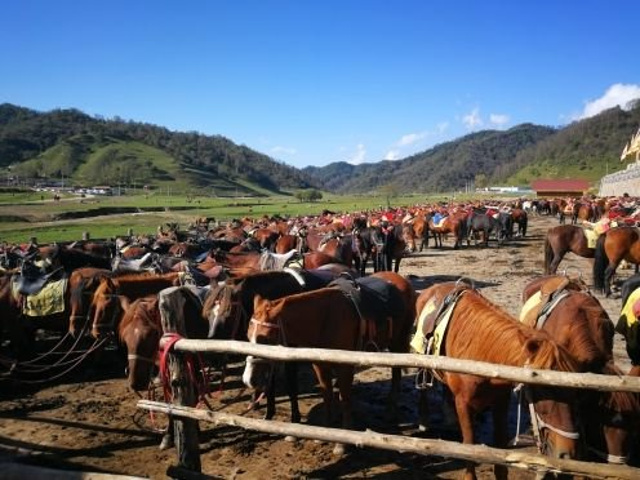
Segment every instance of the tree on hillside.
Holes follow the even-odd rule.
[[[294,197],[301,202],[314,202],[323,199],[323,194],[319,191],[315,189],[307,189],[305,190],[300,190],[295,193]]]

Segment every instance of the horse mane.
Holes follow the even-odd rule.
[[[454,310],[454,314],[458,321],[451,324],[450,329],[455,328],[455,344],[465,354],[461,357],[515,366],[527,365],[532,368],[565,371],[577,371],[577,365],[567,352],[552,341],[546,332],[535,330],[520,323],[504,310],[491,302],[476,291],[469,290],[463,294]],[[528,340],[534,340],[536,349],[532,351],[527,350]]]
[[[587,293],[574,293],[569,297],[575,299],[577,309],[585,315],[574,315],[571,319],[570,327],[571,331],[572,353],[579,362],[590,362],[586,369],[592,371],[600,371],[613,357],[613,347],[614,327],[606,312],[595,298]],[[587,328],[580,328],[580,320],[587,322]]]

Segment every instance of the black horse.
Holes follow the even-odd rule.
[[[475,210],[467,220],[467,224],[468,238],[473,236],[476,246],[478,245],[478,234],[482,232],[482,246],[489,247],[489,239],[492,234],[496,235],[499,244],[503,243],[506,234],[503,230],[501,225],[497,219],[484,213],[483,214]]]

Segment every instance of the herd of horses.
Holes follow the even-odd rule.
[[[34,248],[21,252],[7,248],[3,254],[7,272],[0,277],[0,304],[4,345],[16,357],[3,377],[14,378],[33,345],[33,330],[44,329],[68,332],[70,338],[118,339],[126,361],[129,386],[136,391],[147,390],[160,363],[161,315],[168,310],[184,317],[187,337],[243,340],[255,343],[359,351],[369,349],[409,352],[411,340],[422,316],[437,326],[447,315],[446,332],[438,351],[441,355],[514,366],[611,375],[623,374],[613,361],[613,325],[602,305],[581,282],[555,273],[562,258],[568,252],[595,258],[594,277],[601,269],[604,291],[621,259],[640,263],[640,239],[634,228],[614,228],[601,237],[595,249],[589,249],[580,227],[564,224],[549,230],[545,243],[545,276],[532,280],[523,293],[523,302],[537,295],[545,300],[520,322],[465,282],[439,283],[418,293],[399,271],[399,262],[408,250],[423,249],[431,235],[439,247],[445,234],[453,234],[455,249],[479,234],[487,245],[492,231],[498,243],[517,235],[527,235],[527,209],[517,207],[490,215],[476,209],[452,211],[443,222],[434,222],[435,212],[414,212],[408,222],[403,211],[390,218],[382,213],[322,223],[324,228],[275,221],[258,225],[233,224],[204,232],[199,242],[188,241],[178,230],[160,230],[152,240],[119,248],[115,261],[95,242]],[[640,417],[640,404],[637,394],[587,391],[584,396],[560,387],[530,386],[525,389],[539,450],[556,458],[597,458],[620,463],[627,462],[636,443]],[[487,408],[493,413],[494,445],[505,448],[508,442],[507,417],[513,383],[497,379],[449,372],[434,372],[452,395],[464,443],[475,443],[474,419]],[[353,365],[312,364],[324,400],[326,424],[331,422],[334,401],[333,380],[335,376],[343,428],[351,427]],[[50,278],[66,277],[69,283],[64,295],[65,310],[47,318],[25,317],[21,310],[27,289],[21,281],[37,282],[44,269]],[[248,356],[243,375],[244,384],[267,398],[266,419],[275,415],[275,363]],[[296,363],[285,363],[285,383],[291,406],[291,422],[300,422]],[[400,394],[401,370],[394,368],[388,405],[392,411]],[[506,467],[495,466],[495,478],[506,478]],[[464,477],[475,478],[474,466],[469,464]],[[371,258],[374,272],[364,275]],[[12,271],[12,261],[21,266]],[[336,453],[345,448],[336,444]]]

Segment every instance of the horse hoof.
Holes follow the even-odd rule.
[[[428,425],[422,423],[418,425],[418,430],[421,432],[427,432],[429,429]]]
[[[333,453],[333,454],[337,456],[341,456],[345,454],[345,445],[343,444],[337,444],[334,446]]]
[[[295,437],[291,435],[286,435],[284,439],[287,443],[288,442],[294,443],[298,441],[297,437]]]
[[[172,448],[175,446],[173,436],[169,435],[164,435],[166,436],[163,436],[162,440],[158,448],[162,451]]]

